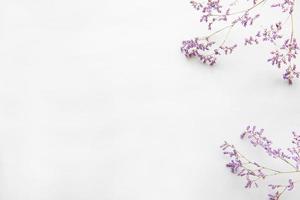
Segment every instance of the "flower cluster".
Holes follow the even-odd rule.
[[[201,38],[196,38],[192,40],[183,41],[182,44],[181,50],[185,55],[188,58],[194,57],[198,57],[204,64],[214,65],[216,63],[217,57],[218,56],[223,54],[227,55],[232,53],[233,51],[237,46],[238,45],[226,46],[216,46],[215,42],[209,40],[209,38],[199,39]]]
[[[181,49],[182,51],[188,58],[193,57],[197,57],[204,63],[211,65],[215,65],[218,56],[222,54],[221,50],[227,49],[227,52],[222,53],[226,55],[231,53],[237,47],[237,43],[231,46],[225,45],[228,39],[231,30],[239,24],[246,28],[254,24],[261,15],[260,13],[255,13],[255,9],[260,6],[265,4],[268,0],[253,0],[239,1],[235,0],[233,3],[223,0],[205,0],[202,2],[191,1],[191,5],[200,13],[200,22],[207,24],[208,28],[212,33],[200,40],[197,36],[195,39],[183,41]],[[291,32],[287,39],[283,37],[282,31],[286,22],[283,23],[280,21],[274,24],[270,24],[267,28],[260,30],[253,36],[245,38],[244,45],[249,46],[263,42],[267,42],[275,46],[275,50],[271,51],[271,56],[267,61],[281,69],[283,69],[283,79],[287,80],[289,84],[292,84],[294,78],[299,78],[300,74],[295,63],[299,48],[296,40],[294,37],[293,23],[294,0],[274,0],[270,6],[271,8],[275,10],[279,8],[283,15],[287,15],[287,19],[290,19],[292,25]],[[212,39],[214,35],[219,34],[227,31],[222,42],[218,42]],[[215,23],[226,23],[227,25],[220,29],[213,32],[212,30]],[[241,3],[246,9],[234,11],[237,3]],[[204,49],[200,46],[209,46]]]
[[[282,23],[280,22],[277,23],[273,24],[268,28],[263,29],[265,30],[260,30],[253,36],[248,37],[250,38],[245,38],[245,42],[244,45],[248,45],[259,44],[259,42],[263,41],[264,42],[270,42],[274,44],[277,44],[274,42],[283,37],[280,32],[282,29]]]
[[[295,182],[291,179],[289,179],[288,182],[288,184],[284,185],[276,185],[270,184],[269,186],[274,192],[275,190],[275,192],[268,194],[269,200],[279,200],[281,196],[282,196],[285,191],[290,191],[294,189],[294,186]]]
[[[245,178],[246,182],[245,187],[247,188],[258,187],[260,181],[264,180],[271,176],[277,176],[285,174],[295,174],[295,175],[300,173],[299,166],[300,168],[300,135],[293,132],[292,146],[284,150],[281,148],[277,148],[273,147],[273,142],[263,135],[264,129],[257,130],[255,126],[253,127],[248,126],[245,131],[241,135],[241,139],[246,139],[255,147],[259,147],[263,149],[269,156],[275,159],[279,160],[292,169],[288,171],[283,171],[264,166],[254,161],[252,161],[238,151],[235,146],[230,144],[226,142],[221,146],[222,152],[230,158],[229,164],[227,162],[226,167],[230,169],[230,171],[238,176]],[[293,190],[295,183],[300,181],[294,181],[291,177],[286,184],[281,185],[275,184],[270,184],[268,185],[272,192],[268,194],[269,200],[278,200],[282,196],[284,192]]]
[[[211,30],[214,23],[222,21],[228,21],[232,18],[230,17],[236,13],[230,11],[233,4],[228,4],[230,5],[224,6],[221,1],[222,0],[208,0],[204,3],[200,3],[195,1],[191,1],[192,6],[197,10],[201,12],[200,22],[203,22],[208,24],[208,29]],[[246,27],[248,25],[252,25],[255,19],[256,19],[261,15],[257,14],[253,16],[251,16],[249,12],[252,9],[247,9],[239,16],[230,21],[232,22],[230,23],[235,24],[241,22],[242,25]],[[258,3],[254,0],[252,6],[254,6]]]
[[[291,85],[294,78],[299,78],[300,72],[297,71],[296,66],[293,62],[296,58],[299,48],[295,38],[291,38],[284,41],[284,43],[281,47],[281,48],[271,52],[271,58],[267,59],[269,60],[267,61],[272,63],[272,65],[276,65],[280,69],[283,65],[285,69],[285,73],[283,74],[283,78],[287,80]]]
[[[207,63],[210,65],[214,65],[216,62],[216,56],[219,54],[211,53],[206,53],[210,51],[215,42],[211,42],[207,39],[208,40],[201,40],[198,38],[196,38],[192,40],[183,41],[183,47],[182,45],[181,50],[185,55],[188,58],[197,56],[203,63]]]
[[[282,12],[289,12],[287,13],[292,14],[295,0],[282,0],[278,2],[271,5],[273,7],[277,7],[281,8]]]

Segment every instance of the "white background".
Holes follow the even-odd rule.
[[[181,41],[203,34],[205,27],[199,24],[199,14],[191,8],[188,1],[160,0],[147,1],[143,0],[112,1],[106,0],[1,0],[0,8],[0,200],[7,200],[163,200],[198,200],[202,199],[217,200],[221,199],[240,200],[266,199],[266,190],[244,190],[244,180],[231,174],[224,166],[226,160],[218,147],[225,140],[233,142],[254,160],[261,160],[262,151],[255,150],[247,143],[239,141],[239,134],[249,124],[265,128],[267,136],[273,139],[278,146],[289,144],[291,131],[300,131],[300,80],[291,87],[281,79],[281,72],[267,63],[268,47],[241,48],[231,56],[220,58],[217,67],[206,67],[196,60],[187,60],[179,51]],[[285,195],[283,199],[297,199],[300,195],[300,186],[296,190]],[[236,30],[232,35],[238,37],[243,31]],[[279,18],[278,12],[268,13]],[[273,161],[275,169],[278,162]],[[279,183],[287,179],[278,179]]]

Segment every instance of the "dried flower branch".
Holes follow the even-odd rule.
[[[230,162],[225,165],[227,166],[232,172],[238,176],[245,178],[246,182],[245,188],[259,187],[259,182],[265,180],[269,177],[274,176],[278,176],[286,174],[297,176],[297,174],[300,178],[300,136],[293,131],[292,146],[284,150],[277,148],[273,147],[273,142],[263,135],[264,129],[257,130],[255,126],[252,127],[248,126],[245,131],[241,135],[241,139],[246,139],[255,147],[262,148],[267,155],[282,162],[291,169],[287,171],[283,171],[265,166],[256,162],[257,161],[252,161],[237,150],[234,145],[232,145],[225,141],[221,148],[224,154],[230,158]],[[289,178],[286,184],[279,185],[277,184],[269,184],[268,186],[272,191],[268,196],[268,200],[279,200],[282,195],[287,191],[290,191],[294,189],[294,185],[300,181],[294,181],[294,178]]]
[[[198,57],[204,64],[215,65],[218,56],[231,54],[237,47],[237,43],[226,45],[228,37],[233,27],[240,25],[245,28],[252,26],[261,15],[258,13],[254,13],[255,9],[265,4],[268,0],[244,0],[240,2],[237,0],[229,4],[228,1],[216,0],[206,0],[202,2],[191,1],[191,5],[198,11],[200,12],[200,22],[207,24],[208,28],[212,33],[204,37],[199,37],[189,40],[183,41],[181,50],[187,58]],[[267,61],[273,65],[284,69],[283,79],[287,80],[289,84],[292,84],[294,78],[299,78],[300,74],[295,63],[299,48],[298,44],[294,35],[294,24],[293,15],[295,0],[274,0],[270,5],[271,9],[279,10],[283,15],[287,15],[287,19],[284,23],[278,22],[274,24],[270,24],[269,27],[258,31],[256,35],[245,38],[244,45],[251,45],[258,44],[262,42],[268,42],[274,45],[276,49],[272,51],[270,57]],[[290,35],[285,39],[281,32],[284,24],[289,20],[291,23]],[[212,37],[217,34],[226,32],[223,41],[220,43],[213,41]],[[221,29],[214,31],[212,31],[214,25],[222,22],[228,24]],[[235,6],[240,3],[248,8],[233,12]]]

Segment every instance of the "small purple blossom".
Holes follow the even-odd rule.
[[[290,15],[293,11],[293,9],[295,0],[281,0],[276,3],[274,3],[270,6],[275,8],[276,7],[277,7],[281,9],[283,13],[284,12],[288,12]]]
[[[243,15],[232,22],[234,24],[239,22],[243,25],[242,26],[246,27],[250,25],[253,25],[254,21],[261,15],[257,14],[255,16],[251,17],[249,13],[250,12],[245,12]]]

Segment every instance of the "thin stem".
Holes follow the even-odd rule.
[[[243,13],[248,12],[255,8],[259,5],[267,1],[268,0],[263,0],[257,3],[251,7],[247,9],[242,10],[235,12],[227,14],[227,16],[229,16]],[[223,16],[225,15],[215,14],[213,14],[211,15],[209,16]]]
[[[226,41],[227,40],[230,33],[233,27],[232,25],[228,30],[224,39],[223,40],[223,41],[220,46],[223,46]]]
[[[271,168],[263,166],[259,166],[261,170],[262,169],[263,169],[271,171],[276,173],[276,175],[279,174],[283,174],[296,173],[300,173],[300,171],[295,167],[291,163],[284,159],[281,160],[285,161],[288,164],[292,166],[295,170],[291,171],[283,171],[275,170]],[[237,154],[242,158],[248,162],[247,164],[251,164],[255,166],[258,166],[253,162],[251,161],[238,151],[236,149]]]
[[[293,169],[298,170],[296,166],[295,166],[287,160],[285,158],[279,157],[278,158],[293,168]],[[252,136],[257,140],[258,140],[260,139],[255,136]]]
[[[238,22],[233,22],[233,23],[218,30],[205,37],[199,38],[202,39],[208,39],[217,34],[227,29],[229,29],[229,30],[226,35],[220,46],[224,45],[224,44],[226,41],[232,29],[237,23]],[[229,15],[234,15],[239,14],[244,12],[248,12],[255,8],[259,5],[267,1],[268,0],[261,0],[261,1],[257,3],[253,6],[247,9],[232,13],[228,14]],[[212,16],[225,16],[223,15],[209,15]]]
[[[288,186],[284,187],[283,191],[279,193],[278,198],[278,199],[283,195],[286,190],[287,190]]]
[[[208,39],[217,34],[225,30],[234,26],[233,24],[226,26],[214,32],[207,36],[200,38],[201,39]]]
[[[290,14],[291,18],[291,40],[290,38],[291,42],[292,42],[294,31],[294,26],[293,13]]]

